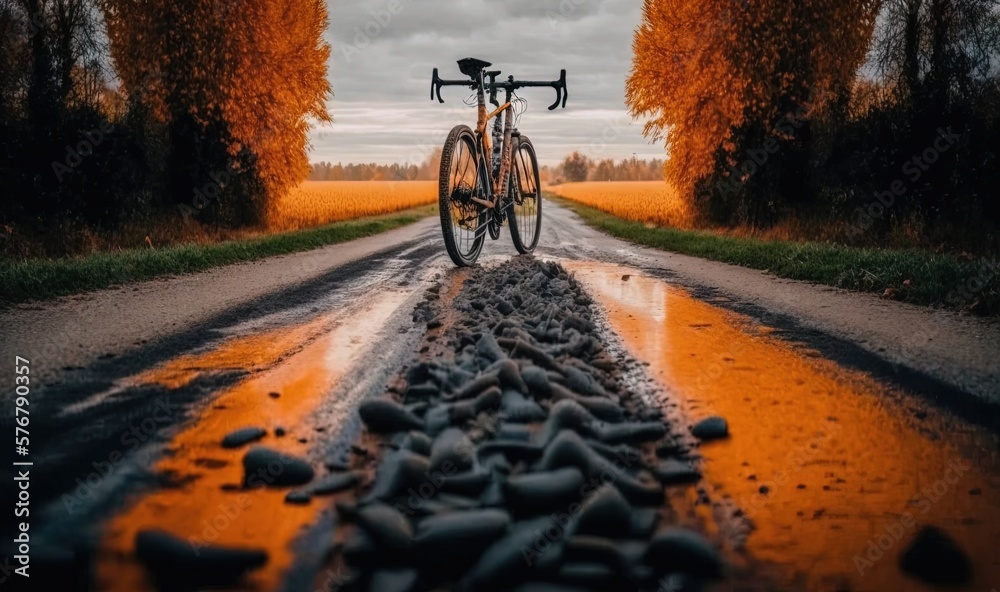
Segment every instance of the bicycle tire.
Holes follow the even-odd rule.
[[[439,211],[444,241],[449,256],[458,267],[466,267],[474,265],[482,249],[485,233],[470,229],[474,217],[476,229],[482,228],[486,216],[486,207],[463,200],[455,191],[469,191],[470,176],[475,181],[471,189],[473,195],[482,197],[482,182],[481,167],[475,135],[467,125],[457,125],[449,133],[442,151],[439,176]],[[472,169],[468,170],[469,164],[462,156],[471,157]]]
[[[539,240],[542,218],[542,201],[540,187],[539,173],[535,151],[528,137],[521,135],[513,153],[511,178],[509,182],[510,196],[513,201],[508,216],[508,223],[512,240],[517,251],[521,254],[529,254],[533,252]]]

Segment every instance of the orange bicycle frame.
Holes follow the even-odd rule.
[[[489,121],[504,114],[505,121],[503,133],[503,143],[500,168],[498,176],[492,179],[493,200],[489,202],[489,207],[495,207],[499,197],[505,193],[507,179],[509,175],[511,166],[511,137],[512,131],[510,110],[511,102],[506,102],[493,111],[488,113],[485,105],[485,101],[481,101],[478,107],[478,116],[476,132],[479,137],[485,158],[487,158],[492,171],[492,136],[487,130]]]

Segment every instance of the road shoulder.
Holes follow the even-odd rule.
[[[812,333],[813,345],[826,339],[825,354],[836,353],[847,345],[857,350],[854,354],[881,362],[879,369],[898,375],[904,383],[936,381],[939,385],[925,384],[923,390],[943,396],[964,394],[990,406],[1000,407],[1000,321],[882,299],[870,294],[860,293],[794,280],[778,278],[760,271],[635,245],[609,236],[584,225],[578,216],[567,209],[553,205],[547,211],[549,218],[565,237],[573,237],[569,250],[582,249],[589,253],[608,252],[614,261],[638,267],[688,289],[703,299],[775,324],[800,337]]]
[[[38,369],[37,380],[52,381],[64,368],[86,367],[102,356],[118,356],[144,343],[157,341],[177,332],[203,323],[220,314],[259,301],[267,296],[320,278],[334,269],[387,250],[425,241],[435,227],[436,220],[430,218],[381,234],[312,250],[220,267],[188,275],[167,277],[40,303],[27,303],[0,311],[0,353],[6,359],[15,355],[32,356]]]

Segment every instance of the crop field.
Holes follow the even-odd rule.
[[[280,231],[314,227],[345,220],[368,216],[385,214],[433,203],[437,200],[437,181],[307,181],[278,201],[269,213],[267,223],[269,230]]]
[[[612,182],[597,182],[567,183],[548,187],[547,191],[560,197],[586,205],[627,220],[662,226],[679,227],[683,228],[690,227],[690,212],[681,198],[667,183],[660,181],[614,181]]]

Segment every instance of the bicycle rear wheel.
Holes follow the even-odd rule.
[[[532,144],[526,136],[521,136],[514,151],[512,173],[509,183],[510,196],[513,203],[511,207],[508,219],[512,240],[517,251],[522,254],[530,254],[535,249],[539,238],[542,216],[542,204],[538,169],[536,155]]]
[[[451,259],[458,266],[473,266],[481,251],[486,230],[487,214],[486,207],[471,200],[472,197],[485,198],[475,135],[467,125],[459,125],[451,130],[443,147],[439,180],[439,211],[445,245]]]

